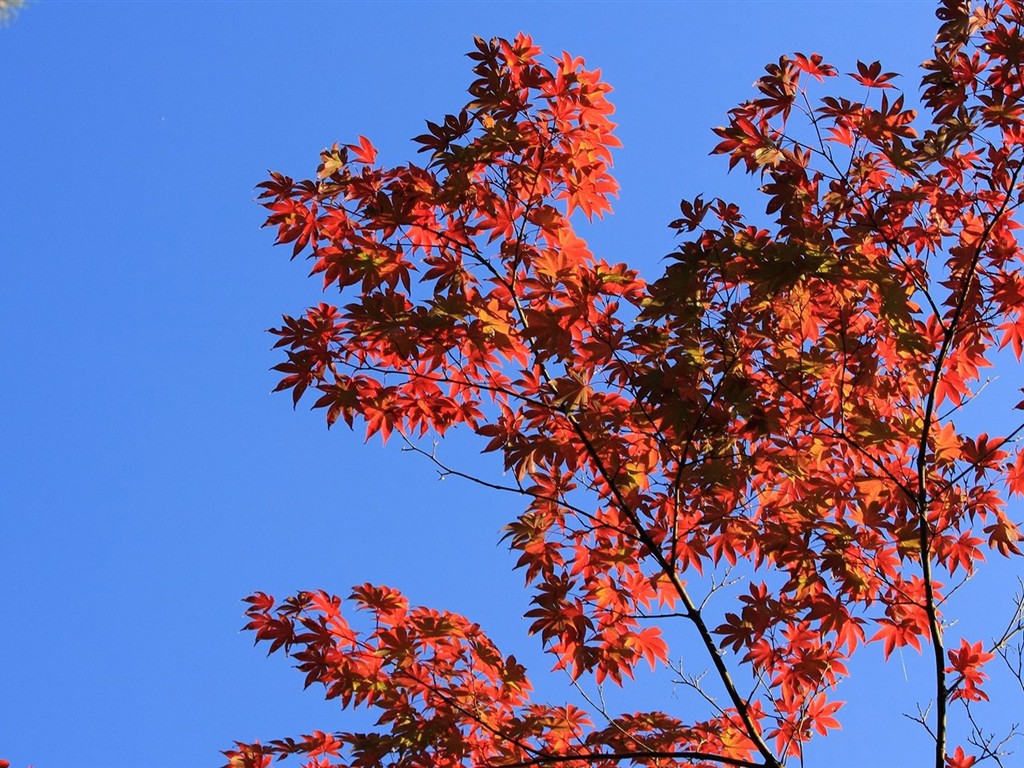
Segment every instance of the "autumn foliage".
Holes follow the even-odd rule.
[[[919,719],[933,736],[935,768],[964,768],[1000,754],[1000,740],[984,736],[961,704],[982,701],[995,655],[1013,656],[1024,616],[1009,603],[991,636],[963,637],[945,611],[948,594],[992,558],[1020,558],[1022,534],[1007,504],[1024,491],[1020,414],[1006,403],[998,435],[981,432],[962,413],[980,391],[984,368],[1019,361],[1024,347],[1024,257],[1018,237],[1024,155],[1024,2],[942,0],[933,59],[926,62],[917,112],[879,63],[859,63],[845,80],[818,55],[788,55],[767,67],[754,98],[732,110],[713,150],[757,180],[766,204],[752,219],[724,199],[684,199],[674,227],[681,242],[654,282],[592,253],[574,225],[611,211],[613,128],[607,85],[577,57],[544,58],[530,39],[475,41],[469,103],[417,136],[422,162],[382,168],[368,138],[324,150],[315,178],[301,182],[277,173],[259,186],[279,242],[308,257],[323,288],[343,291],[341,305],[321,303],[272,330],[284,355],[279,388],[369,435],[416,441],[460,427],[479,434],[483,451],[500,453],[507,475],[475,479],[523,496],[524,510],[505,533],[532,594],[531,628],[563,670],[599,683],[627,684],[641,663],[659,669],[671,664],[665,626],[683,626],[703,655],[686,663],[710,670],[699,686],[705,711],[610,713],[533,700],[526,671],[463,616],[411,605],[393,588],[363,584],[344,599],[314,590],[279,600],[261,593],[248,597],[248,629],[344,706],[375,709],[379,726],[370,732],[319,732],[266,743],[241,743],[227,753],[230,766],[263,766],[292,755],[304,766],[771,766],[802,756],[807,741],[839,727],[842,703],[836,690],[855,654],[917,649],[930,658],[935,681]],[[732,565],[745,579],[740,588],[706,602]],[[962,743],[951,743],[947,723],[955,718]],[[461,473],[425,451],[444,473]]]

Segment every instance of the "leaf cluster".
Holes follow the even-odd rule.
[[[703,650],[716,692],[695,685],[706,714],[685,721],[660,712],[619,715],[532,703],[525,673],[464,618],[409,606],[387,587],[360,587],[351,598],[374,626],[357,633],[342,615],[339,598],[304,592],[279,604],[262,594],[251,597],[249,629],[346,705],[378,708],[379,731],[240,745],[228,753],[231,766],[265,766],[273,756],[302,756],[306,766],[615,764],[778,766],[839,725],[836,691],[854,655],[876,642],[885,656],[908,646],[935,656],[935,765],[966,766],[975,758],[947,748],[947,703],[985,699],[983,666],[997,650],[972,637],[946,653],[946,598],[993,553],[1016,559],[1023,536],[1006,503],[1024,490],[1024,458],[1015,441],[1021,427],[1004,420],[1002,434],[972,433],[958,417],[1001,347],[1024,349],[1024,302],[1017,211],[1022,199],[1024,8],[1014,0],[971,4],[942,0],[935,49],[923,79],[924,116],[915,114],[879,62],[859,63],[849,75],[863,90],[861,101],[812,93],[840,73],[816,54],[781,57],[756,84],[757,96],[730,111],[714,151],[758,180],[772,227],[752,226],[738,206],[723,200],[685,199],[672,226],[682,238],[662,276],[648,284],[630,267],[598,258],[574,230],[573,213],[601,217],[611,209],[614,136],[608,84],[567,53],[545,64],[530,37],[475,42],[469,103],[415,138],[428,163],[380,167],[370,140],[324,150],[315,178],[298,182],[277,172],[259,186],[279,242],[310,258],[313,274],[348,303],[318,305],[272,329],[285,356],[278,389],[315,396],[329,423],[365,424],[366,435],[408,440],[467,427],[502,458],[509,482],[477,481],[523,496],[526,509],[505,531],[532,595],[531,628],[570,677],[624,685],[640,663],[670,667],[667,626],[683,623]],[[704,598],[739,564],[750,583],[718,614]]]

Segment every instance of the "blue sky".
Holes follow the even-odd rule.
[[[547,52],[582,55],[612,83],[623,148],[615,160],[622,191],[616,214],[587,233],[596,250],[609,260],[630,262],[652,277],[674,242],[667,227],[681,197],[702,193],[748,199],[753,184],[708,154],[725,110],[747,97],[764,64],[789,51],[818,52],[842,68],[877,58],[914,82],[916,64],[928,57],[934,26],[932,2],[302,2],[234,2],[34,0],[0,35],[0,310],[3,314],[0,470],[0,607],[0,754],[18,768],[217,766],[233,739],[265,739],[351,724],[279,658],[267,659],[242,632],[242,597],[257,589],[277,594],[318,586],[341,594],[365,580],[398,586],[416,602],[469,614],[543,678],[550,661],[539,656],[518,619],[528,599],[498,538],[517,502],[438,478],[424,462],[340,428],[328,433],[319,414],[291,410],[288,396],[268,394],[276,382],[267,328],[318,299],[316,285],[264,229],[254,189],[269,168],[298,176],[314,172],[320,148],[364,134],[374,139],[387,163],[407,159],[423,123],[463,104],[472,38],[529,32]],[[851,768],[873,753],[881,736],[908,755],[923,742],[911,725],[893,714],[889,733],[868,705],[851,706],[846,730],[817,754],[832,768]],[[889,702],[915,673],[916,657],[866,671],[858,692]],[[667,683],[650,679],[641,690],[645,699],[674,700]],[[455,436],[444,449],[464,457],[474,445]],[[565,685],[559,678],[542,686],[556,698]]]

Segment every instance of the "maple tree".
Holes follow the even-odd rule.
[[[841,726],[837,686],[855,655],[915,648],[931,660],[933,686],[917,719],[932,735],[934,768],[964,768],[1003,756],[1005,741],[975,723],[970,704],[984,700],[993,659],[1001,655],[1021,688],[1021,598],[991,636],[965,636],[949,614],[949,596],[991,558],[1019,558],[1022,536],[1007,504],[1024,493],[1023,425],[1000,413],[1001,435],[982,432],[963,413],[983,388],[982,369],[1020,359],[1024,345],[1024,282],[1017,216],[1024,191],[1024,2],[941,0],[934,57],[925,63],[919,115],[879,63],[858,63],[851,75],[860,98],[815,94],[840,74],[817,54],[783,56],[757,81],[757,96],[730,111],[714,151],[759,180],[768,218],[750,218],[726,200],[685,199],[673,227],[682,240],[661,277],[647,283],[629,266],[599,259],[576,232],[573,222],[605,215],[618,188],[610,172],[614,136],[608,84],[568,53],[547,62],[528,36],[475,42],[470,102],[417,137],[425,161],[383,168],[369,139],[325,149],[315,178],[300,182],[274,172],[260,195],[278,240],[312,259],[312,274],[346,297],[341,307],[323,302],[272,330],[287,359],[276,367],[296,403],[310,393],[329,423],[364,424],[367,436],[398,437],[446,473],[521,495],[526,508],[505,530],[532,596],[531,629],[569,676],[626,685],[639,664],[673,670],[666,626],[684,626],[710,673],[689,686],[706,711],[694,719],[657,711],[620,714],[534,700],[525,670],[466,617],[410,604],[390,586],[360,585],[345,600],[323,591],[249,596],[248,629],[343,705],[377,711],[377,728],[238,744],[226,753],[230,767],[264,766],[289,756],[313,766],[777,766],[802,758],[808,742]],[[507,475],[491,479],[460,472],[418,442],[457,427],[472,430],[502,458]],[[712,599],[733,566],[743,584]]]

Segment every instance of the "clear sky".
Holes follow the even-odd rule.
[[[764,64],[792,51],[818,52],[842,68],[877,59],[916,82],[915,66],[929,55],[934,26],[932,2],[729,2],[236,2],[33,0],[0,35],[0,372],[0,628],[0,755],[18,768],[216,767],[232,741],[272,738],[351,724],[278,657],[267,659],[242,632],[242,597],[257,589],[280,595],[317,586],[342,594],[364,580],[398,586],[417,603],[459,611],[481,622],[505,650],[527,660],[539,681],[549,666],[517,619],[528,599],[498,537],[517,504],[435,476],[423,462],[339,428],[328,434],[320,413],[292,412],[288,396],[268,394],[276,382],[267,328],[318,299],[317,286],[264,229],[254,187],[270,168],[300,177],[314,173],[320,148],[365,134],[396,164],[411,155],[423,122],[464,103],[472,37],[530,33],[547,52],[582,55],[612,83],[623,148],[615,160],[622,191],[616,214],[587,233],[596,251],[611,261],[629,261],[651,277],[674,242],[667,227],[680,198],[702,193],[748,199],[753,183],[707,155],[726,110],[747,97]],[[815,753],[829,768],[854,768],[886,742],[885,765],[912,766],[922,735],[895,714],[891,734],[864,703],[850,709],[845,731]],[[917,659],[895,660],[849,693],[887,702],[910,684]],[[643,697],[672,701],[668,682],[651,681]],[[461,458],[473,445],[457,436],[444,449]],[[541,686],[557,699],[565,680]]]

